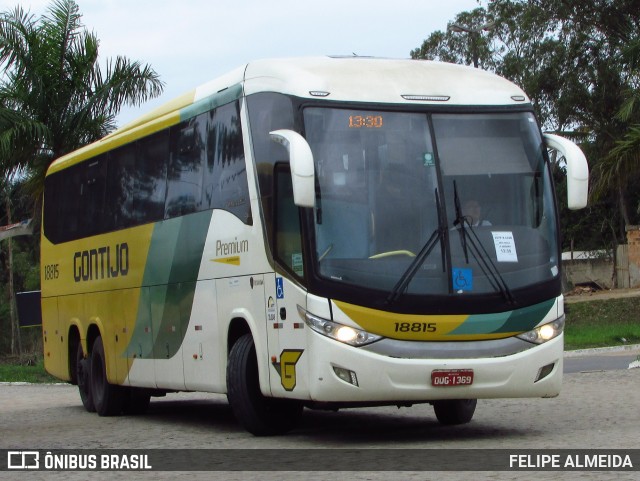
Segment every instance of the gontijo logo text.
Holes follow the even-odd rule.
[[[114,246],[115,247],[107,246],[76,252],[75,251],[73,261],[74,282],[97,280],[108,278],[113,278],[127,275],[129,270],[129,247],[127,243],[121,243]]]

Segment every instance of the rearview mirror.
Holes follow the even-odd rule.
[[[567,201],[569,209],[576,210],[586,207],[588,196],[588,185],[589,171],[586,158],[580,148],[573,142],[557,135],[545,133],[544,136],[547,146],[558,151],[566,159],[567,173]]]
[[[289,152],[294,201],[295,205],[302,207],[314,207],[315,203],[315,180],[313,154],[307,141],[299,134],[291,130],[283,129],[270,132],[270,137],[272,141],[282,144]]]

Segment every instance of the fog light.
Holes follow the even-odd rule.
[[[347,369],[342,368],[335,366],[333,366],[334,373],[342,380],[347,383],[351,384],[358,387],[358,383],[356,373]]]
[[[534,382],[538,382],[546,377],[552,372],[555,365],[555,363],[551,363],[551,364],[546,365],[541,368],[540,369],[536,378]]]

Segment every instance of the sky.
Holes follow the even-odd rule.
[[[102,61],[120,56],[152,65],[165,85],[163,95],[138,107],[124,107],[117,121],[120,126],[166,102],[252,60],[270,58],[323,55],[355,55],[400,58],[409,58],[411,50],[419,47],[432,32],[445,29],[458,13],[480,7],[477,0],[193,0],[76,0],[82,15],[82,22],[87,30],[95,32],[100,42],[99,56]],[[53,0],[0,0],[0,11],[12,10],[18,5],[38,17],[45,13]]]

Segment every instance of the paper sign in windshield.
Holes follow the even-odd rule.
[[[518,262],[516,248],[513,233],[508,231],[496,232],[492,232],[496,253],[498,263],[499,262]]]

